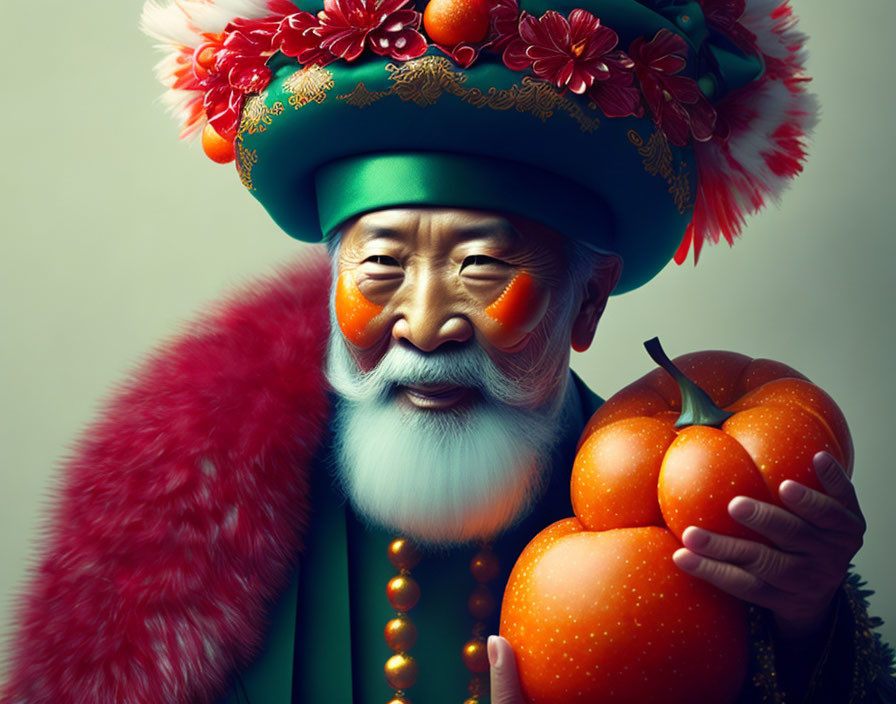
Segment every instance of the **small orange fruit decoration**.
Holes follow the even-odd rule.
[[[210,122],[203,129],[201,140],[202,147],[205,153],[212,161],[222,164],[229,163],[235,159],[235,151],[233,139],[228,139],[217,132]]]
[[[811,457],[819,450],[829,451],[851,473],[853,449],[845,418],[828,395],[785,364],[729,352],[709,351],[685,355],[671,362],[654,339],[644,345],[661,367],[612,396],[592,417],[582,435],[572,474],[571,499],[576,517],[559,521],[539,533],[521,554],[508,581],[502,606],[501,633],[514,648],[525,700],[531,704],[598,702],[602,704],[681,703],[732,704],[739,695],[746,669],[748,639],[745,604],[676,568],[671,558],[687,525],[759,539],[727,516],[727,504],[736,494],[777,502],[777,486],[787,477],[817,488]]]
[[[489,22],[489,7],[488,0],[431,0],[424,9],[423,21],[425,32],[435,43],[450,47],[462,43],[474,43],[482,41],[488,32]]]

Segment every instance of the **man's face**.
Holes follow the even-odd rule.
[[[563,239],[551,232],[530,224],[525,228],[501,216],[454,209],[399,209],[375,212],[361,217],[344,232],[338,256],[335,307],[337,322],[351,353],[363,371],[371,370],[391,347],[401,344],[424,353],[478,344],[507,375],[519,374],[523,359],[539,356],[548,340],[547,325],[555,328],[550,332],[565,335],[567,343],[554,352],[565,362],[570,331],[556,324],[559,310],[570,305],[558,297],[568,277]],[[460,388],[402,388],[398,399],[421,409],[447,410],[470,399]]]
[[[487,213],[452,209],[395,209],[363,215],[344,230],[334,264],[335,276],[332,300],[334,322],[328,358],[328,378],[342,401],[337,413],[337,435],[342,483],[356,508],[373,521],[424,541],[453,542],[491,536],[523,516],[544,482],[548,454],[563,429],[570,341],[583,317],[587,295],[585,282],[572,283],[564,239],[543,227]]]

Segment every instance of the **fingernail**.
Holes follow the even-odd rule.
[[[806,494],[806,488],[797,482],[790,480],[786,480],[779,486],[779,494],[781,498],[792,503],[796,503],[802,500]]]
[[[708,533],[696,526],[690,526],[682,533],[682,538],[687,547],[699,550],[705,547],[709,543],[710,537]]]
[[[500,652],[498,636],[490,635],[487,640],[487,650],[490,666],[495,667],[499,667]]]
[[[830,464],[833,459],[832,455],[826,451],[818,451],[813,457],[813,462],[816,464]]]
[[[679,548],[673,555],[673,559],[676,565],[683,569],[688,570],[696,569],[700,562],[700,557],[686,548]]]
[[[755,508],[752,502],[745,497],[735,497],[729,504],[728,509],[729,515],[737,520],[749,520],[755,514]]]
[[[836,467],[836,461],[828,452],[817,452],[813,458],[813,462],[816,472],[821,472],[828,476],[833,475]]]

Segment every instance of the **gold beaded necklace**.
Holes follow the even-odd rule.
[[[388,704],[411,704],[405,691],[417,681],[418,665],[409,652],[417,639],[417,630],[407,613],[420,601],[420,587],[411,575],[411,570],[419,563],[421,556],[415,545],[408,539],[398,538],[391,542],[388,548],[388,559],[399,572],[387,583],[386,592],[390,604],[396,611],[396,616],[387,623],[384,632],[387,645],[394,653],[387,661],[384,668],[388,684],[396,691]],[[470,571],[477,584],[468,600],[468,609],[474,620],[471,637],[462,648],[461,657],[465,665],[472,674],[468,689],[470,695],[463,704],[479,704],[480,698],[488,693],[489,683],[486,674],[489,669],[486,641],[487,619],[495,612],[496,600],[488,584],[498,576],[500,568],[498,558],[488,544],[483,544],[470,563]]]

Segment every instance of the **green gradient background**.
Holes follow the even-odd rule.
[[[3,4],[4,41],[0,45],[3,82],[2,255],[0,259],[0,607],[0,640],[8,636],[12,596],[23,578],[58,461],[105,394],[146,351],[219,293],[295,255],[302,247],[275,229],[255,201],[243,192],[233,168],[211,164],[196,145],[177,142],[177,128],[155,100],[160,91],[149,70],[158,58],[138,31],[139,0],[63,2]],[[574,367],[605,396],[652,368],[640,342],[658,334],[671,354],[717,347],[782,360],[803,371],[837,398],[852,426],[856,448],[856,484],[870,527],[856,565],[878,592],[872,610],[887,620],[884,636],[896,642],[894,463],[888,446],[893,440],[895,251],[890,211],[895,199],[891,36],[896,25],[896,5],[890,0],[870,0],[852,5],[826,0],[797,0],[803,28],[811,37],[809,66],[824,110],[806,172],[785,196],[783,208],[757,216],[733,251],[724,245],[706,250],[699,267],[671,265],[649,286],[611,302],[592,350],[575,356]]]

